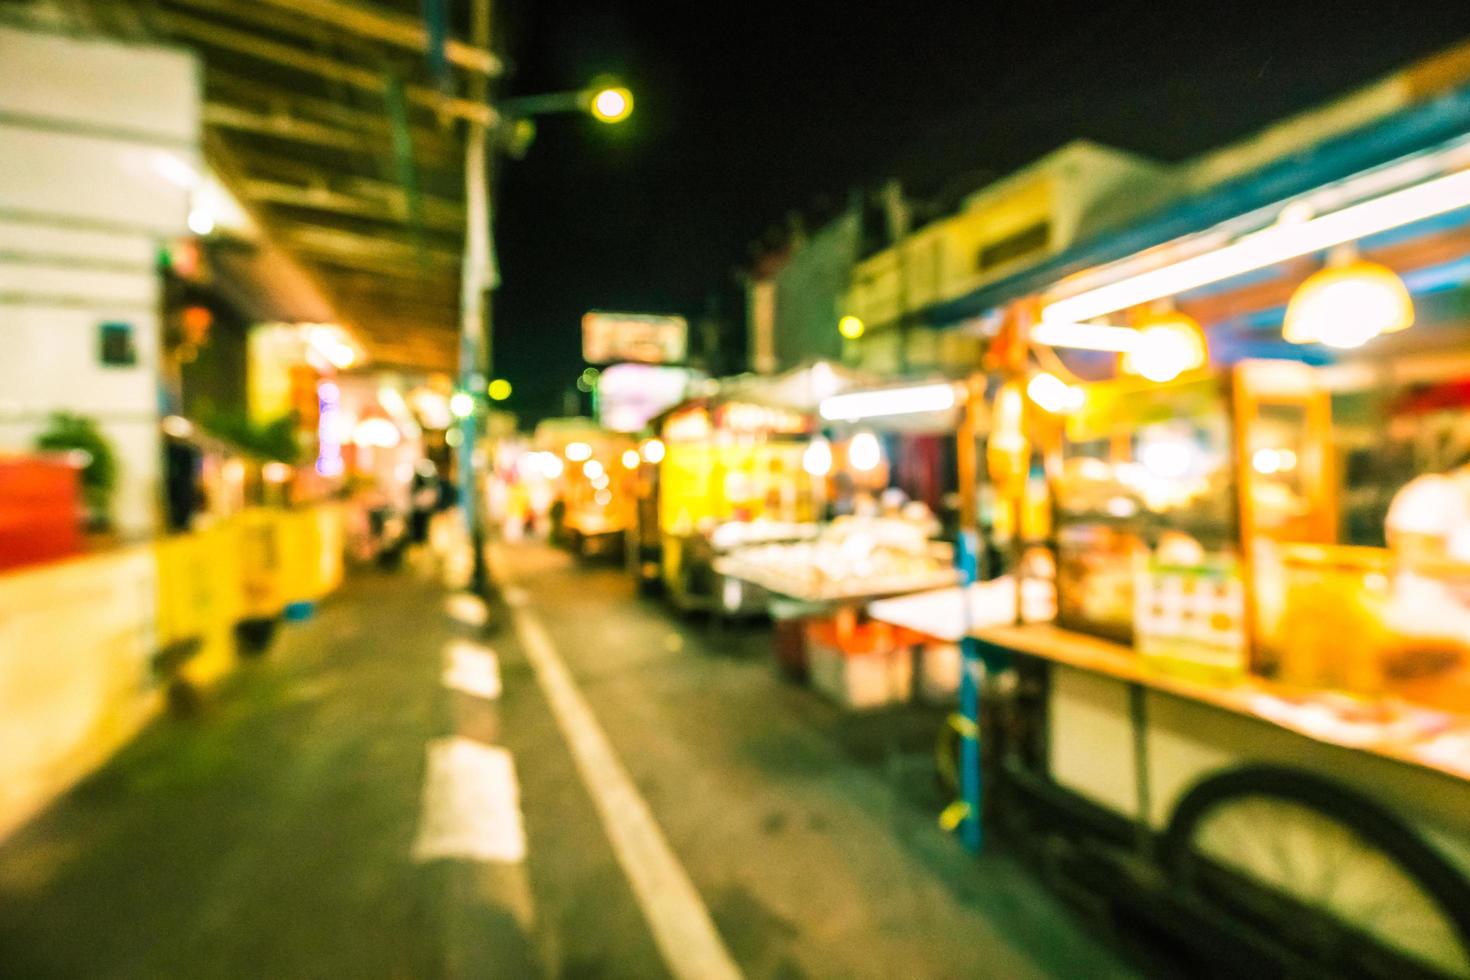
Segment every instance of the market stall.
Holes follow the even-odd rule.
[[[1060,282],[1007,312],[999,388],[969,405],[1021,423],[987,446],[1009,572],[1020,581],[1054,581],[1057,613],[1052,623],[967,623],[994,676],[1008,664],[1018,678],[1005,750],[996,754],[1005,788],[1031,833],[1088,839],[1071,851],[1099,888],[1160,918],[1165,928],[1214,937],[1243,970],[1290,963],[1326,974],[1470,976],[1470,476],[1470,384],[1470,140],[1420,148],[1369,172],[1334,174],[1318,186]],[[1047,558],[1033,559],[1022,526],[1028,513],[1043,513]],[[978,797],[962,819],[979,821]]]
[[[687,400],[656,419],[656,437],[642,445],[642,457],[658,473],[643,484],[645,498],[657,502],[646,509],[657,513],[662,582],[671,601],[681,609],[736,615],[765,611],[765,590],[720,573],[715,566],[720,556],[740,547],[806,539],[815,535],[825,500],[825,471],[814,471],[810,457],[815,429],[813,392],[833,391],[843,380],[827,365],[821,364],[774,378],[747,376],[724,380],[708,394]]]
[[[624,434],[606,431],[587,419],[547,420],[539,425],[533,439],[539,474],[556,484],[556,501],[552,506],[552,534],[580,554],[621,554],[624,533],[631,527],[636,506],[636,475],[638,461],[627,456],[629,451],[636,453],[634,439]]]

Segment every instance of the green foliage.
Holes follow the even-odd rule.
[[[80,476],[84,500],[94,520],[105,525],[110,514],[111,497],[117,483],[118,467],[114,450],[93,419],[84,416],[61,412],[52,413],[48,427],[36,438],[36,449],[46,452],[79,452],[85,454],[86,462],[81,468]]]
[[[242,412],[213,412],[203,422],[203,427],[212,434],[254,455],[291,464],[299,464],[303,450],[296,436],[297,424],[295,416],[288,414],[262,424],[256,424]]]

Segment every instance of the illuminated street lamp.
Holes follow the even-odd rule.
[[[599,121],[610,124],[620,122],[631,114],[633,107],[632,93],[625,87],[607,87],[599,90],[592,96],[589,105],[589,110]]]
[[[634,105],[633,95],[629,89],[613,81],[600,81],[586,88],[570,91],[508,98],[500,102],[499,109],[502,115],[508,119],[524,122],[535,116],[557,113],[587,113],[599,121],[611,124],[623,121],[631,115]],[[523,152],[534,132],[522,128],[521,133],[511,133],[518,148]]]
[[[487,389],[487,393],[492,400],[497,401],[504,401],[510,398],[513,390],[511,384],[508,380],[497,378],[490,382]]]
[[[848,315],[840,318],[838,322],[838,330],[842,337],[851,340],[859,339],[865,333],[865,324],[859,317]]]
[[[463,391],[451,398],[451,409],[459,420],[461,501],[465,512],[473,556],[472,587],[483,595],[494,588],[484,560],[484,533],[476,474],[474,398],[467,392],[482,390],[483,378],[494,371],[493,310],[488,294],[498,285],[492,236],[492,148],[516,157],[523,155],[534,137],[533,116],[564,112],[586,112],[603,122],[616,123],[628,117],[634,103],[629,90],[603,79],[592,86],[578,91],[504,99],[495,104],[488,123],[471,121],[466,142],[466,232],[461,283],[461,313],[460,378]],[[477,49],[489,48],[489,0],[479,0],[472,6],[472,41]],[[485,78],[477,75],[469,95],[472,102],[487,103],[489,93]],[[487,392],[493,400],[503,400],[511,395],[509,383],[498,379]]]

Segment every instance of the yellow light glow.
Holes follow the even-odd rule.
[[[606,123],[620,122],[631,114],[633,107],[633,99],[630,91],[622,87],[609,87],[598,91],[591,99],[591,112],[599,120]]]
[[[550,480],[558,479],[564,471],[564,465],[560,457],[550,452],[543,452],[538,454],[539,458],[539,466],[544,477]]]
[[[860,472],[872,471],[880,465],[882,457],[881,447],[875,435],[870,432],[858,432],[852,439],[848,447],[848,461],[852,468]]]
[[[265,464],[262,468],[262,475],[265,481],[273,483],[283,483],[290,479],[294,473],[291,465],[278,461],[273,461]]]
[[[821,417],[830,421],[854,421],[866,418],[941,411],[952,408],[956,402],[955,388],[949,382],[904,388],[883,389],[837,395],[825,399],[819,404]]]
[[[1305,221],[1280,223],[1218,249],[1050,303],[1042,311],[1043,320],[1065,322],[1085,321],[1305,255],[1470,205],[1470,169],[1440,177]]]
[[[513,390],[510,382],[504,379],[497,378],[490,382],[487,389],[487,393],[492,400],[499,401],[507,400],[511,395]]]
[[[662,441],[656,438],[646,441],[643,445],[641,451],[642,458],[647,462],[651,464],[656,464],[662,461],[665,455],[665,447]]]
[[[831,446],[825,438],[816,438],[804,449],[802,464],[805,472],[814,477],[824,477],[830,472],[833,461]]]
[[[1203,332],[1196,320],[1182,313],[1172,312],[1154,317],[1144,323],[1139,331],[1139,337],[1134,349],[1123,354],[1120,367],[1124,373],[1140,376],[1157,383],[1172,381],[1183,373],[1203,367],[1207,361],[1207,348]]]
[[[594,459],[589,459],[583,464],[582,471],[584,476],[590,480],[596,480],[605,475],[605,470],[602,464],[598,461]]]
[[[1054,375],[1047,372],[1040,372],[1032,377],[1025,392],[1034,404],[1046,411],[1055,414],[1075,411],[1081,408],[1086,396],[1080,387],[1070,385]]]
[[[641,458],[637,450],[629,449],[624,451],[621,457],[621,461],[624,468],[630,470],[637,469],[640,463]]]
[[[610,491],[606,489],[600,489],[595,492],[594,499],[597,505],[603,507],[608,506],[612,500],[612,495]]]
[[[1139,460],[1148,472],[1158,477],[1169,480],[1176,480],[1188,474],[1194,465],[1196,451],[1192,444],[1182,439],[1162,439],[1144,444],[1139,451]]]
[[[1283,338],[1295,344],[1318,343],[1341,349],[1357,348],[1381,334],[1406,329],[1414,323],[1415,314],[1412,299],[1402,280],[1391,270],[1379,264],[1365,261],[1355,261],[1326,268],[1308,278],[1294,293],[1288,305],[1283,326]]]
[[[463,419],[469,417],[474,411],[474,398],[466,392],[457,392],[448,400],[451,413],[457,418]]]
[[[380,417],[369,417],[359,422],[353,430],[352,441],[360,447],[391,448],[396,447],[401,442],[401,434],[397,426],[390,420]]]
[[[865,322],[856,316],[848,315],[840,318],[838,325],[838,330],[842,337],[852,340],[862,337],[865,331]]]
[[[564,450],[564,454],[568,460],[575,462],[580,462],[591,459],[592,454],[592,448],[590,444],[580,441],[575,441],[568,444]]]

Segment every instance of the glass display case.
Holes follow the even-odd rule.
[[[1069,418],[1049,465],[1056,516],[1058,622],[1067,628],[1137,646],[1144,652],[1172,656],[1195,646],[1227,646],[1225,657],[1233,667],[1243,646],[1243,603],[1239,559],[1231,415],[1232,391],[1228,376],[1210,375],[1162,385],[1125,381],[1088,385],[1084,408]]]

